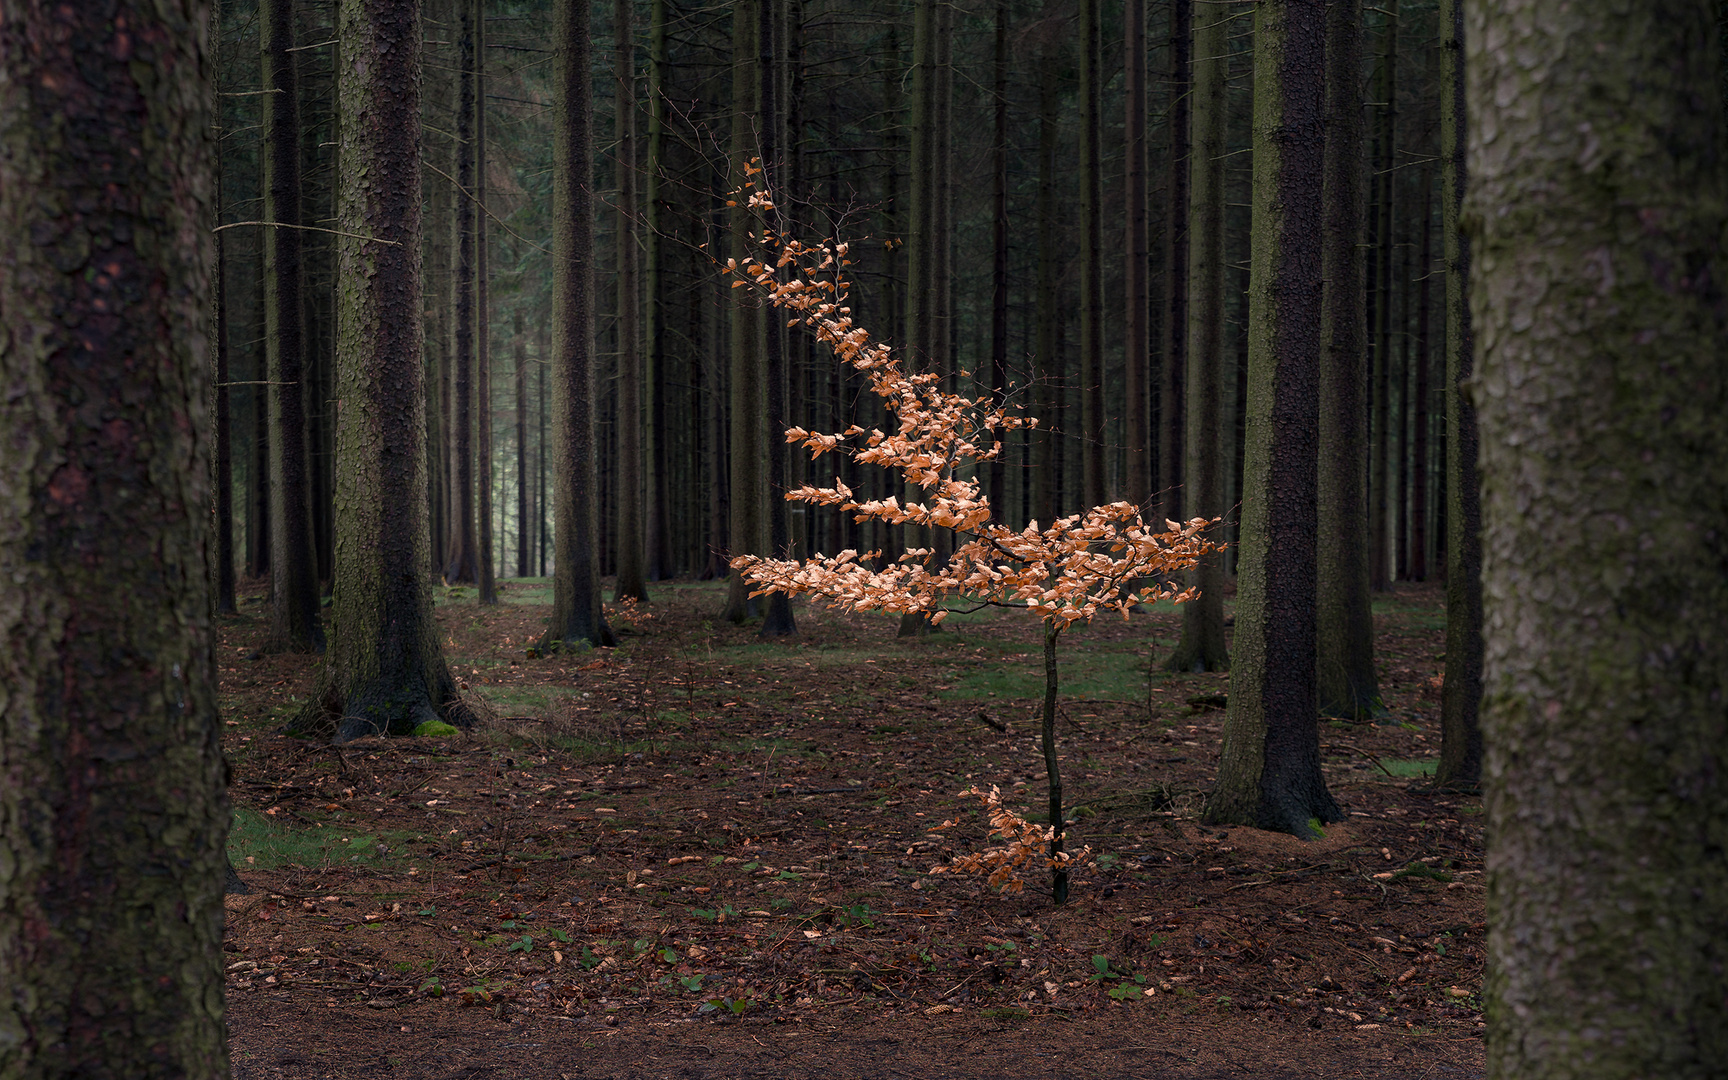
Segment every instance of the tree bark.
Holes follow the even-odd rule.
[[[0,988],[0,1075],[11,1077],[227,1077],[222,961],[224,849],[228,820],[210,607],[210,242],[213,165],[208,3],[115,3],[104,5],[6,5],[0,19],[0,233],[9,239],[0,258],[0,431],[0,762]]]
[[[1475,409],[1463,391],[1473,372],[1474,336],[1468,299],[1471,269],[1470,239],[1462,232],[1462,207],[1467,178],[1465,41],[1462,0],[1440,0],[1441,60],[1441,208],[1446,297],[1446,591],[1447,632],[1441,720],[1442,744],[1435,784],[1443,789],[1474,790],[1481,781],[1482,747],[1479,711],[1483,688],[1483,622],[1481,508],[1477,474],[1478,435]]]
[[[1231,681],[1219,775],[1205,812],[1207,822],[1247,824],[1306,837],[1314,835],[1313,822],[1339,821],[1344,815],[1325,787],[1319,760],[1316,671],[1316,564],[1317,408],[1322,296],[1321,209],[1324,140],[1325,10],[1324,0],[1267,0],[1255,9],[1254,164],[1249,378],[1239,583]]]
[[[1477,266],[1471,294],[1481,352],[1471,392],[1480,411],[1486,657],[1484,805],[1493,842],[1488,855],[1487,1074],[1504,1078],[1718,1077],[1728,1056],[1728,640],[1728,324],[1728,178],[1712,6],[1699,0],[1667,0],[1630,6],[1599,0],[1560,8],[1517,0],[1468,3],[1469,225]]]
[[[662,172],[665,167],[666,99],[665,84],[670,66],[667,42],[667,0],[651,0],[650,52],[647,95],[649,105],[644,196],[644,273],[645,384],[648,401],[645,421],[647,578],[652,581],[668,580],[677,574],[678,562],[673,553],[669,484],[671,430],[667,421],[667,389],[663,382],[668,363],[666,340],[667,277],[664,268],[663,230],[668,226],[661,193]]]
[[[996,0],[993,63],[992,230],[991,397],[998,407],[1005,401],[1009,380],[1009,224],[1008,201],[1009,182],[1008,87],[1009,63],[1009,0]],[[1006,520],[1006,444],[987,467],[986,494],[999,520]],[[1144,0],[1128,0],[1131,6]],[[840,365],[834,365],[837,380]]]
[[[1364,158],[1361,90],[1362,13],[1360,0],[1334,0],[1327,15],[1327,131],[1323,225],[1325,297],[1322,336],[1324,351],[1319,388],[1318,588],[1318,686],[1320,715],[1360,722],[1387,714],[1378,689],[1370,595],[1366,406],[1368,362],[1364,305],[1362,227]]]
[[[213,298],[215,371],[212,394],[215,420],[214,518],[216,541],[214,574],[215,610],[226,615],[237,612],[234,548],[234,511],[231,408],[231,357],[227,289],[227,236],[218,230],[213,240],[215,262],[212,285]],[[219,230],[224,220],[223,172],[221,153],[221,112],[219,106],[213,111],[216,118],[215,141],[212,158],[215,175],[212,190],[214,205],[212,216]],[[212,18],[212,49],[220,49],[219,14]],[[219,89],[220,83],[213,57],[212,80]]]
[[[1224,162],[1227,120],[1226,78],[1228,17],[1222,9],[1206,8],[1193,34],[1192,121],[1186,239],[1183,252],[1189,284],[1183,289],[1188,327],[1185,333],[1186,441],[1187,510],[1190,517],[1218,517],[1225,513],[1221,383],[1225,364],[1224,339]],[[1229,663],[1224,631],[1221,552],[1203,557],[1188,576],[1200,595],[1183,606],[1183,631],[1178,647],[1165,666],[1170,670],[1194,672],[1227,670]]]
[[[492,387],[487,189],[488,136],[486,118],[486,73],[487,61],[485,0],[473,0],[474,64],[468,75],[474,86],[473,140],[474,176],[474,341],[476,396],[475,405],[475,465],[477,541],[475,549],[479,604],[497,605],[496,560],[494,553]]]
[[[451,248],[454,257],[449,304],[453,320],[452,367],[452,411],[448,433],[451,456],[451,536],[443,573],[446,584],[478,584],[474,459],[475,313],[475,145],[473,128],[475,83],[472,77],[476,62],[473,0],[456,0],[456,104],[453,172],[456,180]]]
[[[1123,9],[1124,31],[1124,202],[1125,233],[1124,290],[1124,416],[1125,440],[1124,499],[1146,509],[1152,496],[1149,373],[1151,359],[1147,155],[1147,49],[1145,0],[1125,0]],[[1006,98],[1005,74],[999,82],[998,98]],[[1006,122],[1004,100],[998,107],[1003,110],[1004,143]],[[1006,31],[1000,31],[1001,47],[1005,49]],[[1006,232],[1006,209],[1004,204],[1002,228]],[[1186,6],[1187,0],[1177,0],[1178,6]],[[1000,258],[1006,265],[1006,249]],[[1006,320],[1004,283],[1004,325]]]
[[[1079,448],[1081,457],[1081,507],[1099,506],[1106,502],[1103,335],[1104,329],[1102,233],[1103,215],[1101,86],[1102,74],[1100,0],[1079,0],[1080,152],[1079,156],[1080,312],[1079,384],[1081,421]]]
[[[638,298],[640,253],[637,244],[637,214],[635,52],[631,0],[616,0],[614,7],[615,151],[617,200],[616,215],[617,272],[616,277],[618,392],[618,442],[617,513],[618,557],[614,599],[647,603],[644,507],[642,380]]]
[[[292,0],[264,0],[260,14],[262,62],[268,93],[264,94],[265,142],[261,155],[266,220],[277,224],[263,227],[265,342],[269,402],[272,620],[264,651],[321,652],[325,648],[313,544],[310,476],[306,445],[305,376],[299,98]]]
[[[512,341],[515,399],[517,507],[516,564],[517,577],[533,577],[531,557],[533,530],[529,476],[530,455],[528,439],[527,347],[523,324],[523,306],[519,301],[513,309]]]
[[[1172,0],[1170,99],[1168,115],[1169,146],[1164,257],[1164,288],[1161,336],[1159,407],[1160,519],[1183,520],[1185,516],[1183,461],[1186,445],[1184,408],[1188,321],[1187,310],[1191,138],[1190,115],[1191,44],[1193,0]]]
[[[555,79],[553,210],[553,298],[554,356],[552,364],[555,458],[551,469],[554,511],[554,605],[545,645],[584,648],[616,644],[602,610],[602,588],[596,560],[599,514],[595,453],[594,302],[592,166],[593,135],[589,6],[578,0],[554,0]]]
[[[1430,164],[1422,167],[1419,183],[1421,198],[1420,252],[1417,273],[1416,325],[1413,360],[1413,444],[1411,458],[1412,479],[1409,572],[1412,581],[1426,581],[1429,575],[1429,520],[1428,506],[1430,487],[1431,366],[1430,345],[1431,310],[1430,272],[1432,265],[1433,172]]]
[[[775,558],[791,558],[792,541],[788,505],[783,496],[790,486],[789,449],[782,435],[791,422],[788,413],[789,378],[784,322],[774,311],[761,312],[763,340],[762,374],[764,378],[766,484],[764,493],[768,549]],[[780,163],[784,104],[781,89],[785,0],[758,0],[757,59],[758,122],[760,130],[762,178],[769,191],[786,206],[791,202],[790,193],[779,190],[785,172]],[[783,591],[767,595],[759,635],[765,638],[789,637],[798,633],[788,597]],[[767,224],[782,234],[787,230],[784,211],[766,215]]]
[[[1378,95],[1380,102],[1378,153],[1374,161],[1376,200],[1374,303],[1374,337],[1372,357],[1371,442],[1369,474],[1369,570],[1371,591],[1388,590],[1392,579],[1391,562],[1392,462],[1389,456],[1390,402],[1390,373],[1392,369],[1393,263],[1395,215],[1396,124],[1398,0],[1386,0]]]

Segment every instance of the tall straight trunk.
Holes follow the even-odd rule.
[[[768,545],[766,444],[768,440],[764,344],[764,311],[756,299],[740,288],[730,306],[731,321],[728,480],[729,517],[726,556],[767,553]],[[769,17],[763,6],[773,0],[733,0],[734,39],[731,130],[730,191],[745,188],[747,162],[760,157],[756,113],[760,105],[758,79],[759,20]],[[729,215],[730,247],[740,266],[756,256],[748,236],[756,222],[743,197],[736,197]],[[761,606],[740,574],[730,573],[723,619],[736,624],[759,614]]]
[[[260,16],[263,67],[269,93],[264,95],[265,144],[261,155],[266,226],[263,231],[265,318],[265,345],[270,413],[270,489],[272,618],[266,641],[266,651],[317,652],[324,649],[312,529],[311,484],[306,444],[305,377],[299,99],[292,0],[265,0]]]
[[[639,309],[640,258],[636,226],[637,212],[635,52],[632,0],[616,0],[614,7],[615,151],[617,202],[615,218],[618,418],[617,523],[618,549],[615,599],[647,602],[644,506],[642,391]]]
[[[0,233],[7,237],[0,293],[5,326],[0,381],[6,388],[0,455],[0,562],[6,576],[0,614],[0,762],[0,988],[0,1074],[9,1077],[228,1077],[222,966],[224,848],[228,819],[210,608],[209,249],[211,181],[209,3],[7,4],[0,26]]]
[[[1315,645],[1317,433],[1322,311],[1321,202],[1324,148],[1325,0],[1267,0],[1255,9],[1252,272],[1248,404],[1239,582],[1230,690],[1218,780],[1204,813],[1207,822],[1244,824],[1311,837],[1314,824],[1342,820],[1343,813],[1326,788],[1319,757]]]
[[[1373,164],[1377,191],[1375,245],[1374,316],[1372,364],[1371,435],[1369,490],[1370,589],[1380,592],[1389,588],[1392,576],[1390,532],[1392,495],[1390,460],[1390,378],[1393,365],[1393,254],[1395,245],[1396,151],[1397,36],[1399,29],[1398,0],[1386,0],[1377,95],[1379,99],[1378,154]]]
[[[1414,245],[1410,214],[1400,214],[1398,226],[1402,241],[1397,245],[1396,269],[1398,300],[1395,319],[1394,346],[1389,355],[1397,360],[1391,380],[1394,391],[1389,429],[1390,451],[1388,467],[1392,474],[1388,493],[1392,498],[1392,570],[1398,580],[1407,580],[1409,576],[1408,551],[1408,502],[1412,462],[1410,450],[1410,381],[1413,370],[1411,320],[1412,297],[1411,256]]]
[[[474,294],[475,406],[475,460],[478,600],[481,605],[497,605],[496,560],[494,549],[492,442],[492,382],[487,202],[486,45],[485,0],[471,0],[474,8],[474,64],[469,76],[474,84],[474,256],[475,278]]]
[[[1432,202],[1433,174],[1431,165],[1423,165],[1419,182],[1421,193],[1421,235],[1418,267],[1413,385],[1414,412],[1412,462],[1412,488],[1409,567],[1411,580],[1426,581],[1429,575],[1429,531],[1430,421],[1430,274],[1432,263]]]
[[[549,541],[547,483],[548,440],[547,436],[548,414],[551,400],[547,390],[547,376],[552,359],[548,336],[543,325],[537,336],[536,391],[535,398],[536,404],[537,430],[535,464],[535,542],[536,576],[543,577],[547,575],[547,561]]]
[[[340,0],[337,29],[346,62],[339,66],[340,141],[346,155],[338,195],[338,394],[345,405],[338,415],[334,637],[320,681],[298,724],[334,724],[336,742],[374,734],[406,734],[433,718],[469,725],[474,717],[460,701],[443,655],[434,610],[425,453],[423,331],[421,316],[420,14],[417,0]]]
[[[475,183],[475,141],[474,137],[476,45],[473,0],[456,0],[456,99],[453,175],[456,181],[451,248],[454,254],[450,302],[453,321],[452,364],[452,411],[449,434],[452,459],[451,532],[449,555],[444,567],[445,582],[478,584],[477,531],[475,497],[474,451],[476,210],[473,196]]]
[[[1444,393],[1446,405],[1446,656],[1441,708],[1442,745],[1435,783],[1443,789],[1473,790],[1480,784],[1483,751],[1479,715],[1483,691],[1483,621],[1481,505],[1477,474],[1478,434],[1475,408],[1463,390],[1473,373],[1475,346],[1470,304],[1471,246],[1462,229],[1462,211],[1468,173],[1466,157],[1467,114],[1463,0],[1440,0],[1441,64],[1440,123],[1441,211],[1446,297],[1446,353]]]
[[[1103,343],[1104,329],[1102,235],[1103,210],[1101,86],[1102,76],[1100,0],[1079,0],[1080,152],[1079,156],[1080,308],[1079,387],[1081,410],[1081,505],[1088,508],[1106,502],[1104,459],[1104,384]]]
[[[1223,8],[1206,7],[1193,31],[1192,130],[1187,257],[1186,405],[1187,509],[1190,517],[1221,517],[1225,513],[1222,385],[1227,363],[1225,350],[1224,159],[1226,153],[1228,17]],[[1221,554],[1204,557],[1190,573],[1190,582],[1200,593],[1183,607],[1183,636],[1166,667],[1176,671],[1222,671],[1229,666],[1224,630]]]
[[[1488,854],[1487,1075],[1512,1078],[1721,1076],[1728,1054],[1728,634],[1728,351],[1724,286],[1728,273],[1728,177],[1713,5],[1695,0],[1557,5],[1506,0],[1467,3],[1470,133],[1468,216],[1476,261],[1470,303],[1481,330],[1472,395],[1479,408],[1486,647],[1484,809],[1492,842]]]
[[[453,324],[448,301],[453,255],[451,231],[443,225],[452,219],[457,195],[448,176],[434,176],[427,184],[424,272],[423,291],[439,301],[427,305],[425,349],[428,393],[428,451],[433,566],[441,570],[447,565],[452,527],[451,378]],[[450,128],[454,108],[452,70],[446,39],[450,36],[451,0],[425,0],[425,17],[429,39],[423,46],[425,81],[423,95],[425,154],[428,161],[455,162],[455,154]]]
[[[534,531],[532,522],[529,477],[528,408],[526,339],[523,327],[523,309],[520,301],[513,307],[512,342],[514,367],[517,510],[516,571],[518,577],[534,576],[530,555]]]
[[[1032,432],[1032,488],[1030,516],[1047,528],[1057,513],[1056,442],[1063,427],[1058,406],[1063,369],[1057,350],[1059,248],[1057,238],[1056,180],[1059,113],[1057,51],[1048,43],[1037,60],[1039,87],[1039,136],[1037,193],[1036,197],[1037,231],[1035,362],[1037,416],[1041,425]]]
[[[268,395],[265,387],[256,385],[251,388],[251,460],[248,472],[248,576],[260,579],[270,572],[270,516]],[[268,382],[268,372],[261,350],[254,353],[254,382]]]
[[[597,555],[600,514],[596,465],[592,159],[593,139],[589,5],[579,0],[555,0],[553,231],[553,406],[555,418],[555,454],[550,471],[554,490],[554,604],[546,644],[574,648],[615,645],[616,640],[604,618]]]
[[[1159,451],[1160,519],[1184,520],[1183,458],[1186,445],[1184,409],[1188,321],[1187,312],[1189,221],[1191,43],[1193,0],[1173,0],[1171,11],[1171,71],[1169,76],[1167,209],[1164,254],[1164,285],[1159,397]]]
[[[1008,111],[1009,32],[1008,0],[996,0],[995,13],[992,94],[993,136],[992,159],[992,224],[991,397],[999,405],[1004,402],[1008,386],[1009,314]],[[1006,514],[1006,444],[989,464],[986,476],[986,494],[999,519]],[[1128,0],[1133,5],[1143,0]]]
[[[235,590],[234,515],[231,406],[233,398],[231,387],[231,356],[227,288],[227,236],[218,230],[213,239],[215,261],[212,288],[213,295],[215,374],[213,384],[215,443],[214,493],[215,547],[213,575],[216,611],[229,615],[237,611]],[[212,217],[218,227],[223,223],[224,209],[220,114],[218,107],[215,143],[212,158],[215,174],[212,190],[214,201]],[[220,42],[220,35],[213,26],[212,42]],[[219,18],[213,21],[219,28]]]
[[[667,99],[665,86],[670,66],[667,43],[667,0],[651,0],[650,50],[647,93],[649,107],[643,206],[644,224],[644,381],[648,397],[644,433],[646,465],[646,530],[647,578],[654,581],[668,580],[677,574],[678,564],[673,554],[669,483],[671,429],[667,419],[667,388],[663,383],[668,364],[666,314],[668,278],[663,267],[664,255],[662,232],[667,226],[660,192],[665,161]]]
[[[790,486],[789,451],[783,433],[791,423],[788,410],[789,378],[784,320],[766,311],[762,312],[762,374],[764,380],[766,484],[764,489],[767,549],[777,558],[792,557],[789,505],[783,497]],[[764,184],[777,194],[785,172],[781,160],[785,148],[781,138],[784,119],[783,65],[782,58],[786,0],[757,0],[757,112]],[[776,591],[766,597],[759,635],[767,638],[792,636],[798,632],[787,594]],[[783,211],[770,220],[782,232],[786,223]]]
[[[1324,350],[1320,379],[1317,597],[1318,696],[1321,715],[1359,721],[1385,714],[1377,683],[1370,593],[1366,405],[1368,361],[1364,305],[1362,226],[1364,155],[1360,75],[1362,52],[1362,0],[1333,0],[1327,15],[1327,132],[1323,224],[1325,299],[1322,335]]]
[[[1147,157],[1147,46],[1145,0],[1125,0],[1123,9],[1124,31],[1124,218],[1125,222],[1124,265],[1124,415],[1125,439],[1124,499],[1138,506],[1147,508],[1152,494],[1150,431],[1150,400],[1148,382],[1151,348],[1149,328],[1150,304]],[[1005,78],[998,88],[999,99],[1006,96]],[[1177,6],[1186,6],[1188,0],[1176,0]],[[1000,36],[1005,48],[1005,32],[999,31]],[[1001,121],[1005,127],[1005,102]]]

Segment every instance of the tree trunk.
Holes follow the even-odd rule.
[[[1008,0],[996,0],[993,63],[992,240],[991,397],[998,407],[1006,400],[1008,384],[1009,314],[1008,113],[1009,29]],[[986,494],[999,520],[1006,520],[1006,447],[987,466]],[[1128,0],[1132,6],[1144,0]],[[834,366],[839,379],[839,364]]]
[[[425,455],[423,329],[420,319],[421,215],[419,86],[421,25],[417,0],[341,0],[337,29],[348,61],[339,67],[340,139],[352,157],[341,172],[338,202],[338,397],[345,403],[338,417],[334,638],[320,684],[296,723],[303,729],[333,724],[338,743],[371,734],[405,734],[435,717],[466,725],[473,717],[459,701],[441,650],[433,603]]]
[[[1481,507],[1477,475],[1478,436],[1475,409],[1463,390],[1473,371],[1474,339],[1469,300],[1471,265],[1470,239],[1462,232],[1461,215],[1467,177],[1466,150],[1465,44],[1462,0],[1440,0],[1441,62],[1441,207],[1446,296],[1446,510],[1447,641],[1441,712],[1442,744],[1435,784],[1443,789],[1474,790],[1481,781],[1482,743],[1478,716],[1483,688],[1483,623]]]
[[[1413,430],[1411,511],[1409,573],[1412,580],[1425,582],[1429,575],[1429,543],[1430,411],[1430,272],[1432,264],[1432,166],[1423,165],[1419,182],[1421,193],[1421,238],[1417,277],[1416,326],[1413,366]]]
[[[476,513],[477,539],[475,552],[480,605],[497,605],[496,562],[494,548],[492,442],[492,383],[487,196],[486,43],[485,0],[471,0],[473,7],[474,37],[474,63],[468,75],[474,86],[473,138],[474,180],[474,279],[475,455]]]
[[[1398,0],[1387,0],[1384,14],[1383,49],[1380,60],[1378,97],[1380,101],[1378,152],[1374,165],[1377,192],[1375,246],[1373,375],[1369,497],[1370,589],[1376,591],[1388,590],[1392,579],[1390,532],[1392,501],[1390,446],[1390,375],[1392,368],[1393,261],[1395,216],[1396,123]]]
[[[212,163],[207,3],[7,5],[0,25],[0,233],[8,238],[0,284],[0,384],[6,387],[0,458],[0,556],[6,601],[0,604],[0,822],[0,1074],[9,1077],[227,1077],[222,961],[224,849],[228,820],[210,609],[210,210]]]
[[[1124,270],[1124,422],[1125,458],[1123,498],[1141,508],[1149,508],[1152,493],[1150,431],[1150,402],[1148,382],[1150,359],[1150,302],[1146,118],[1147,98],[1146,0],[1125,0],[1123,9],[1125,94],[1124,125],[1124,215],[1125,219]],[[1006,77],[999,81],[997,95],[1005,129]]]
[[[1190,149],[1190,46],[1193,0],[1172,0],[1168,179],[1167,184],[1161,355],[1160,362],[1159,417],[1160,519],[1184,520],[1183,474],[1185,373],[1189,322],[1187,316]]]
[[[1306,837],[1314,835],[1313,821],[1336,822],[1344,815],[1326,789],[1319,758],[1315,643],[1317,434],[1322,309],[1321,204],[1324,141],[1325,5],[1322,0],[1266,0],[1255,11],[1255,120],[1249,380],[1239,581],[1232,672],[1219,776],[1204,813],[1207,822],[1247,824]]]
[[[1320,715],[1360,722],[1386,713],[1377,684],[1370,591],[1366,416],[1368,361],[1364,307],[1362,226],[1364,155],[1361,89],[1362,13],[1360,0],[1334,0],[1327,13],[1327,133],[1323,224],[1325,299],[1322,335],[1324,351],[1320,378],[1317,599],[1318,690]]]
[[[640,256],[636,237],[637,187],[635,152],[636,112],[634,33],[631,0],[617,0],[614,6],[615,156],[617,197],[616,218],[616,290],[618,351],[618,452],[617,501],[618,559],[614,599],[647,603],[644,509],[642,390],[638,297]]]
[[[530,554],[533,534],[529,480],[529,446],[527,436],[527,351],[523,323],[523,306],[519,299],[513,310],[512,341],[515,391],[517,510],[516,576],[525,578],[533,575]]]
[[[1057,239],[1056,179],[1059,113],[1058,84],[1060,58],[1053,44],[1046,43],[1037,59],[1039,87],[1036,291],[1035,312],[1035,415],[1040,421],[1039,427],[1028,434],[1032,440],[1031,517],[1047,527],[1057,515],[1056,441],[1064,423],[1058,407],[1062,366],[1057,351],[1059,245]],[[1046,13],[1054,6],[1054,0],[1046,3]]]
[[[233,477],[231,407],[231,357],[227,289],[227,234],[217,231],[213,241],[215,261],[212,289],[213,293],[215,371],[213,387],[216,462],[214,473],[215,568],[213,577],[216,611],[230,615],[237,611],[235,588]],[[212,218],[220,229],[224,208],[220,110],[218,106],[215,145],[211,154],[215,173],[212,189],[214,204]],[[213,19],[213,50],[220,41],[219,16]],[[212,63],[212,81],[220,85]]]
[[[457,82],[453,171],[456,181],[451,247],[454,253],[450,303],[453,321],[451,426],[448,435],[452,458],[451,531],[450,550],[442,573],[447,584],[478,584],[474,459],[475,313],[475,146],[473,120],[475,113],[475,82],[471,76],[476,64],[473,0],[456,0]]]
[[[1184,292],[1188,328],[1185,334],[1186,376],[1186,467],[1188,516],[1219,517],[1225,513],[1221,386],[1226,365],[1224,347],[1224,157],[1226,152],[1228,17],[1223,10],[1207,7],[1193,35],[1192,132],[1188,227],[1184,255],[1189,283]],[[1204,556],[1190,573],[1190,582],[1200,593],[1183,607],[1183,632],[1177,649],[1165,666],[1171,671],[1224,671],[1229,665],[1224,632],[1222,553]]]
[[[319,652],[324,649],[312,531],[311,492],[306,445],[304,337],[299,101],[292,0],[264,0],[260,14],[262,63],[269,93],[264,94],[265,142],[261,155],[266,221],[276,223],[263,228],[265,323],[264,339],[269,383],[270,489],[272,616],[265,651]]]
[[[662,231],[668,226],[661,196],[662,171],[665,167],[666,83],[669,68],[666,0],[651,0],[650,53],[647,96],[649,105],[644,198],[645,342],[644,357],[648,403],[645,423],[647,579],[657,582],[675,577],[679,565],[673,554],[669,483],[671,429],[667,421],[667,389],[662,383],[667,370],[665,273]]]
[[[1065,839],[1065,816],[1063,810],[1063,789],[1056,738],[1056,707],[1059,689],[1057,644],[1061,631],[1051,620],[1043,622],[1045,683],[1041,714],[1040,743],[1047,774],[1047,821],[1053,833],[1049,848],[1050,856],[1055,857],[1062,855]],[[1065,904],[1069,892],[1068,871],[1058,866],[1052,868],[1052,897],[1055,904]]]
[[[555,93],[553,202],[553,292],[555,457],[551,468],[554,510],[554,606],[546,644],[575,648],[615,645],[615,639],[604,618],[597,561],[599,510],[595,459],[594,298],[592,167],[593,135],[589,6],[577,0],[554,0]]]
[[[765,507],[768,549],[774,558],[790,558],[792,543],[789,508],[783,496],[789,488],[789,449],[782,434],[790,424],[788,412],[789,379],[784,322],[776,312],[764,311],[762,372],[765,382],[763,399],[766,415],[765,448],[766,468]],[[778,190],[785,173],[779,162],[784,148],[780,138],[783,119],[782,68],[784,0],[757,0],[757,86],[759,105],[756,118],[760,129],[762,178],[769,191],[789,206],[790,194]],[[767,595],[759,635],[766,638],[788,637],[798,633],[788,597],[783,591]],[[775,232],[786,232],[786,215],[781,211],[766,215]]]
[[[1720,1076],[1728,1054],[1728,796],[1728,439],[1728,350],[1724,344],[1728,180],[1712,6],[1697,0],[1669,0],[1629,6],[1598,0],[1562,8],[1518,0],[1469,4],[1470,212],[1480,353],[1472,393],[1480,411],[1486,658],[1484,803],[1492,842],[1488,857],[1487,1074],[1511,1078]]]
[[[1100,0],[1079,0],[1080,152],[1079,156],[1080,308],[1079,388],[1081,408],[1081,507],[1090,507],[1105,504],[1106,490],[1103,448],[1105,440],[1103,343],[1104,331],[1102,232],[1103,212],[1101,87],[1102,81]]]

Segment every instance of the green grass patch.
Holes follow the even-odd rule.
[[[355,832],[337,822],[320,826],[277,821],[272,817],[248,808],[234,809],[228,841],[229,857],[237,868],[273,869],[281,866],[322,867],[337,865],[392,866],[409,862],[409,853],[403,849],[408,842],[425,840],[422,834],[398,830]]]
[[[1428,777],[1435,775],[1438,759],[1381,759],[1380,763],[1391,776],[1406,778]]]

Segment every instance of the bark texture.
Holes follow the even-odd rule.
[[[337,395],[338,399],[334,632],[323,682],[301,719],[302,726],[334,724],[336,742],[373,734],[403,734],[433,718],[468,723],[441,651],[434,613],[425,432],[424,342],[421,318],[420,11],[417,0],[342,0],[337,13],[343,60],[338,70],[340,182],[338,197]]]
[[[228,806],[215,689],[210,601],[210,238],[213,174],[208,3],[5,4],[0,15],[0,285],[0,643],[0,1076],[27,1078],[214,1078],[227,1076],[221,947]]]
[[[1322,369],[1320,379],[1318,525],[1318,673],[1320,714],[1360,722],[1385,713],[1378,689],[1373,650],[1373,621],[1370,598],[1365,415],[1368,364],[1363,283],[1364,130],[1361,95],[1362,13],[1360,0],[1334,0],[1328,10],[1323,264],[1325,284]]]
[[[1337,822],[1344,814],[1326,789],[1319,762],[1315,644],[1317,419],[1321,308],[1321,215],[1325,6],[1323,0],[1267,0],[1255,9],[1254,155],[1247,423],[1238,597],[1230,690],[1219,776],[1205,811],[1208,822],[1246,824],[1307,837],[1314,833],[1310,821]]]
[[[1484,788],[1489,834],[1488,1075],[1521,1078],[1720,1077],[1728,1052],[1728,564],[1728,301],[1723,290],[1728,202],[1712,8],[1701,0],[1591,1],[1560,8],[1524,0],[1467,3],[1471,182],[1466,211],[1477,261],[1471,292],[1480,358],[1473,394],[1480,413],[1485,621]]]
[[[553,614],[546,644],[582,648],[616,643],[603,615],[597,558],[599,503],[595,461],[593,219],[592,178],[592,94],[589,71],[591,46],[588,4],[559,0],[554,5],[554,39],[556,50],[553,201],[554,333],[552,370],[554,427],[552,478],[554,569]]]
[[[647,557],[644,506],[642,380],[638,294],[640,258],[637,236],[637,179],[635,155],[636,107],[633,22],[630,0],[617,0],[614,7],[615,146],[617,200],[617,263],[616,286],[618,349],[618,455],[617,514],[618,546],[615,600],[649,601],[645,582]]]

